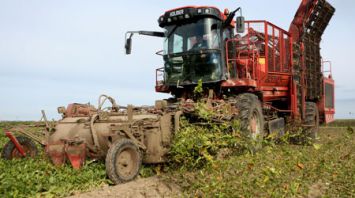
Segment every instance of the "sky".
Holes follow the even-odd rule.
[[[243,14],[247,20],[260,19],[269,21],[287,30],[300,3],[300,0],[270,0],[266,1],[248,0],[225,0],[221,1],[211,0],[198,1],[184,0],[169,1],[163,0],[132,0],[128,1],[108,0],[46,0],[0,0],[0,120],[37,120],[41,117],[40,110],[45,110],[49,118],[59,119],[56,108],[73,102],[97,104],[97,99],[100,94],[106,94],[114,97],[120,105],[132,104],[137,105],[152,105],[156,99],[168,98],[170,95],[154,93],[155,79],[155,69],[163,66],[162,58],[154,53],[162,49],[162,38],[135,36],[133,40],[133,46],[132,55],[128,56],[124,55],[124,40],[125,32],[129,30],[144,30],[159,31],[163,30],[158,26],[157,20],[166,10],[187,5],[206,5],[215,6],[221,9],[228,8],[232,10],[240,6],[243,8]],[[355,0],[328,0],[337,10],[324,35],[321,45],[323,59],[332,61],[333,69],[333,76],[336,81],[336,118],[355,118],[355,67],[352,59],[354,52],[355,41],[353,37],[355,30]]]

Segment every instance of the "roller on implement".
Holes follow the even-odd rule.
[[[42,111],[46,123],[44,136],[38,137],[32,133],[20,129],[7,131],[10,140],[3,150],[3,157],[9,159],[35,156],[38,150],[31,139],[44,146],[46,153],[54,164],[59,166],[67,162],[77,169],[81,168],[87,158],[105,160],[107,176],[116,184],[132,180],[137,176],[142,163],[153,164],[166,162],[174,134],[179,133],[180,119],[183,115],[190,122],[203,122],[204,118],[198,117],[197,108],[199,102],[205,102],[209,109],[215,113],[211,119],[215,122],[239,122],[242,134],[260,146],[264,137],[275,134],[280,137],[292,126],[301,127],[303,135],[312,140],[316,140],[319,124],[333,122],[335,113],[334,100],[334,82],[331,71],[331,63],[323,60],[320,54],[320,40],[335,11],[333,7],[326,0],[303,0],[288,31],[264,20],[246,21],[241,14],[241,7],[231,11],[225,9],[223,13],[217,8],[209,6],[187,6],[166,11],[157,21],[164,32],[140,31],[127,31],[125,47],[127,55],[132,52],[132,39],[134,34],[161,37],[164,41],[164,49],[156,54],[163,56],[164,66],[156,70],[156,92],[172,94],[173,98],[157,101],[154,106],[137,107],[130,105],[126,107],[119,106],[113,98],[105,95],[100,95],[97,107],[87,104],[72,103],[66,107],[59,107],[58,111],[63,117],[52,126]],[[195,90],[202,83],[201,93],[197,96]],[[17,137],[11,133],[16,132],[25,136]],[[106,102],[111,103],[109,107],[103,108]]]

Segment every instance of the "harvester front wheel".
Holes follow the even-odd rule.
[[[37,156],[38,152],[38,150],[34,142],[30,139],[26,137],[22,136],[17,136],[19,137],[16,137],[19,143],[22,147],[26,155],[26,157],[30,157],[33,158]],[[10,140],[4,147],[2,151],[2,158],[9,160],[23,158],[23,157],[16,147],[14,143]]]
[[[131,140],[127,139],[121,139],[112,144],[112,145],[108,151],[106,158],[106,172],[109,178],[116,184],[124,183],[132,180],[138,175],[142,162],[142,158],[141,153],[138,147]]]
[[[311,141],[315,141],[317,137],[319,128],[319,112],[316,103],[310,102],[306,102],[306,115],[304,124],[306,125],[306,129],[304,130],[305,136],[311,140]]]
[[[236,106],[238,113],[237,119],[239,120],[240,124],[240,129],[242,134],[245,139],[250,141],[249,144],[252,150],[256,150],[260,149],[262,145],[262,141],[264,137],[264,119],[261,105],[260,101],[256,95],[248,93],[244,94],[236,96]]]

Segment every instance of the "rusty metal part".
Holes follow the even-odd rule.
[[[128,105],[127,108],[127,112],[128,122],[130,122],[130,124],[133,120],[133,106],[132,105]]]
[[[65,158],[69,158],[65,150],[68,141],[78,138],[84,142],[87,151],[86,154],[87,157],[104,158],[108,150],[113,143],[121,139],[128,139],[134,143],[140,150],[144,152],[143,158],[143,162],[148,163],[160,163],[166,161],[166,155],[169,150],[174,132],[179,130],[179,122],[182,112],[175,107],[170,107],[165,101],[157,102],[156,107],[134,107],[130,105],[126,108],[118,107],[119,109],[113,108],[109,108],[98,110],[84,116],[79,116],[79,114],[70,114],[73,116],[66,116],[57,122],[54,132],[50,134],[47,146],[48,155],[50,155],[54,163],[59,164],[64,163]],[[103,103],[101,98],[101,109]],[[75,149],[73,146],[72,150],[74,153]],[[108,96],[100,96],[102,97],[109,98]],[[85,107],[91,108],[89,105]],[[79,153],[80,148],[77,148]]]
[[[42,115],[42,119],[41,120],[43,119],[45,123],[47,129],[51,128],[50,127],[50,125],[47,119],[47,117],[44,110],[41,110]]]
[[[44,144],[46,143],[44,142],[48,142],[49,138],[50,132],[53,131],[53,127],[49,122],[46,115],[44,110],[41,110],[42,116],[41,121],[42,119],[45,123],[45,133],[44,131],[45,135],[45,140],[41,143]],[[30,135],[29,133],[28,135]]]
[[[35,134],[35,133],[27,131],[24,127],[15,127],[11,129],[11,130],[15,132],[23,135],[30,138],[38,143],[42,145],[45,145],[46,144],[46,140],[42,137],[38,135]]]
[[[67,108],[66,109],[65,114],[64,112],[63,117],[74,117],[89,116],[96,113],[97,111],[97,109],[91,105],[90,104],[86,104],[72,103],[74,104],[69,104]]]
[[[180,119],[183,113],[182,111],[177,111],[174,115],[174,128],[175,126],[174,130],[176,134],[179,130],[180,128]]]
[[[119,107],[116,102],[115,99],[109,96],[103,94],[99,96],[98,103],[98,111],[102,111],[103,110],[102,108],[104,104],[107,100],[109,100],[112,106],[111,107],[111,111],[116,112],[119,110]]]
[[[98,138],[97,132],[94,126],[94,124],[95,120],[100,116],[97,114],[95,114],[91,116],[90,121],[90,128],[92,135],[93,140],[95,149],[97,152],[100,151],[100,144]]]
[[[69,160],[74,169],[80,169],[84,163],[85,162],[86,154],[86,146],[85,141],[79,138],[74,138],[76,139],[63,139],[57,142],[51,143],[46,146],[46,151],[51,160],[53,164],[57,166],[61,166],[65,163],[67,158]]]
[[[137,154],[131,149],[127,148],[118,154],[116,161],[116,169],[121,173],[123,177],[128,177],[132,174],[132,170],[136,167],[138,163],[135,158],[137,158],[135,155]]]
[[[64,164],[65,162],[65,145],[63,141],[57,141],[59,142],[54,142],[46,145],[46,152],[50,158],[53,164],[57,166],[60,166]]]
[[[69,142],[66,143],[65,150],[66,156],[74,169],[79,169],[84,165],[86,156],[86,145],[83,141],[79,141],[76,140]]]
[[[123,133],[131,140],[140,148],[144,150],[146,150],[146,146],[141,142],[136,139],[132,133],[132,126],[134,125],[124,125],[123,127],[119,127],[119,131]]]

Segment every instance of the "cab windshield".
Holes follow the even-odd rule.
[[[165,65],[165,79],[167,84],[172,85],[183,85],[196,84],[200,79],[204,82],[215,82],[221,80],[222,75],[221,64],[220,65],[221,58],[220,53],[214,52],[208,52],[210,53],[194,54],[178,55],[169,57],[164,55]]]
[[[164,55],[171,54],[175,54],[180,53],[214,49],[219,50],[220,48],[220,35],[218,31],[219,30],[220,22],[219,20],[211,18],[203,18],[191,23],[180,25],[171,25],[166,27],[166,35],[168,35],[164,43]]]

